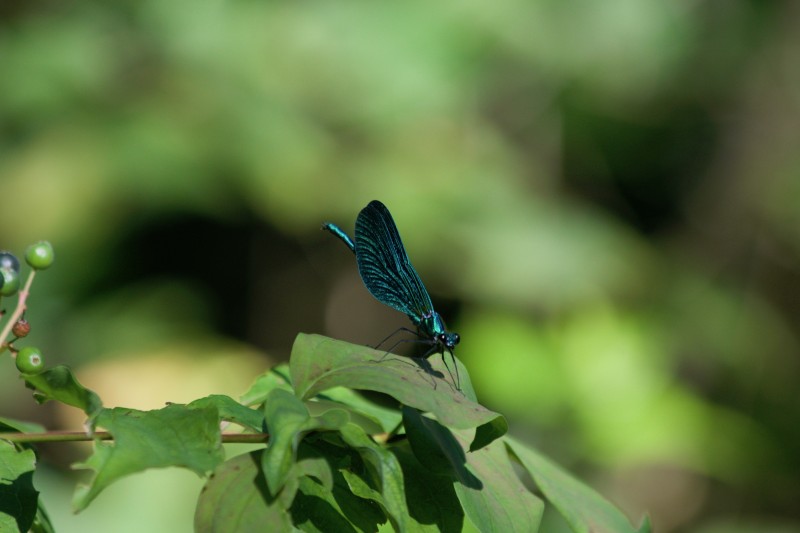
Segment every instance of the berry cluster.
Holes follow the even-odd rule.
[[[6,251],[0,251],[0,297],[7,297],[20,293],[20,300],[17,308],[10,318],[11,324],[3,328],[0,340],[0,349],[8,348],[15,358],[17,368],[21,373],[34,374],[41,372],[44,368],[44,360],[39,349],[32,346],[27,346],[18,350],[14,347],[13,342],[28,335],[31,328],[29,322],[24,318],[25,302],[34,272],[46,269],[51,266],[54,260],[54,252],[51,244],[46,241],[40,241],[28,247],[25,256],[26,263],[33,269],[25,285],[24,290],[20,292],[20,261],[13,253]],[[15,337],[9,341],[5,340],[10,332]],[[5,311],[0,311],[0,316],[4,315]]]

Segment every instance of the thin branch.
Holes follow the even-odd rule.
[[[62,442],[71,442],[101,440],[113,440],[113,436],[108,432],[96,432],[92,435],[88,435],[84,432],[76,431],[50,431],[42,433],[0,433],[0,440],[4,440],[12,442],[21,443]],[[231,433],[222,434],[222,443],[266,443],[269,439],[269,435],[265,433],[243,434]]]
[[[32,284],[36,271],[35,269],[32,269],[29,274],[23,289],[18,292],[18,301],[17,306],[0,334],[0,347],[5,346],[6,340],[14,325],[19,319],[27,308],[26,302],[29,295],[30,288]]]

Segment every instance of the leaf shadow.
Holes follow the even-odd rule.
[[[404,424],[411,448],[420,463],[434,473],[451,476],[458,482],[468,488],[479,490],[483,487],[483,482],[468,469],[466,453],[458,440],[449,428],[430,418],[424,416],[417,410],[404,405],[403,410]]]

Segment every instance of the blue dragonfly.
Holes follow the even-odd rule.
[[[430,345],[430,349],[423,355],[423,360],[438,352],[449,352],[456,368],[456,382],[459,389],[458,368],[452,351],[460,340],[459,335],[446,329],[443,319],[434,309],[429,295],[408,257],[391,214],[383,203],[374,199],[357,216],[354,241],[339,226],[329,222],[323,224],[322,229],[327,230],[344,242],[355,255],[360,276],[368,291],[380,302],[406,314],[417,329],[418,341]]]

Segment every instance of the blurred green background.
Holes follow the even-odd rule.
[[[56,246],[57,264],[37,278],[30,301],[31,338],[52,363],[69,363],[109,404],[152,408],[217,392],[238,395],[257,373],[286,358],[298,331],[323,333],[359,343],[373,343],[408,320],[373,300],[360,283],[352,254],[319,227],[327,219],[351,231],[359,209],[378,198],[392,210],[410,255],[450,328],[463,335],[457,353],[466,363],[484,404],[508,415],[513,433],[542,449],[620,505],[636,523],[647,510],[659,532],[800,532],[800,346],[800,3],[749,0],[660,2],[655,0],[365,3],[220,1],[9,2],[0,6],[0,247],[22,253],[29,242],[47,238]],[[88,453],[85,447],[44,447],[37,482],[59,531],[191,531],[192,505],[202,482],[188,472],[152,472],[121,481],[76,518],[67,509],[75,477],[65,467]],[[34,405],[7,357],[0,378],[0,415],[40,420],[51,428],[78,429],[82,420],[73,413]]]

